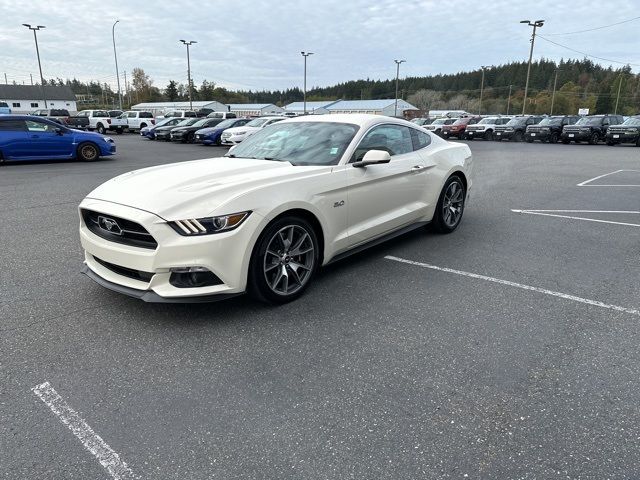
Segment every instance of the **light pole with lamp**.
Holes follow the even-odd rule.
[[[306,102],[307,80],[307,57],[314,54],[313,52],[307,52],[301,51],[301,54],[304,58],[304,80],[303,101],[303,113],[305,114],[307,113],[306,106]]]
[[[528,20],[524,20],[519,22],[533,27],[531,42],[530,53],[529,57],[527,74],[524,94],[522,114],[523,115],[525,114],[527,97],[528,93],[528,89],[532,59],[534,47],[536,31],[537,28],[541,28],[544,24],[544,20],[537,20],[533,22]]]
[[[397,68],[396,79],[395,100],[394,113],[394,117],[398,116],[397,115],[398,94],[399,80],[399,69],[401,64],[406,62],[406,60],[397,60],[397,59],[393,61],[396,63]]]
[[[37,38],[37,34],[35,33],[39,30],[47,27],[40,25],[34,27],[29,24],[24,24],[22,25],[33,31],[36,49],[39,68],[40,75],[41,79],[41,84],[42,94],[46,110],[48,107],[45,90],[44,80],[42,72],[41,63]]]
[[[197,43],[197,41],[188,41],[181,39],[180,42],[182,42],[185,46],[186,44],[187,52],[188,74],[188,87],[190,110],[193,110],[192,105],[192,85],[190,69],[190,48],[189,50],[190,45]]]

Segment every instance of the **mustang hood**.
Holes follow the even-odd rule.
[[[223,157],[171,164],[147,168],[130,172],[114,178],[101,185],[89,194],[88,198],[97,199],[129,206],[153,213],[167,220],[177,220],[187,218],[200,218],[213,213],[218,207],[250,190],[293,177],[304,176],[318,167],[293,166],[287,162],[233,158]]]

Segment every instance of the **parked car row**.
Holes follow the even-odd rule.
[[[541,116],[537,115],[497,116],[476,116],[468,115],[457,118],[414,119],[413,122],[446,139],[453,138],[469,140],[479,139],[501,141],[525,141],[532,144],[536,140],[549,143],[557,143],[561,141],[563,144],[586,142],[593,145],[602,142],[612,145],[623,143],[634,143],[640,147],[640,115],[630,117],[625,120],[623,116],[615,114],[581,116],[571,115]]]
[[[235,145],[267,126],[288,118],[281,116],[272,116],[252,118],[239,118],[229,117],[223,112],[214,112],[203,118],[197,118],[170,117],[159,121],[157,125],[140,130],[140,135],[152,140],[160,140],[187,143],[201,143],[205,145]]]

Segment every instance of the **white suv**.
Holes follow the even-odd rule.
[[[224,145],[234,145],[239,143],[251,135],[264,128],[272,124],[286,119],[288,117],[276,116],[270,117],[260,117],[255,119],[243,126],[226,129],[221,136],[221,143]]]
[[[476,124],[467,126],[466,131],[466,140],[472,140],[476,138],[481,138],[485,140],[493,140],[495,127],[499,125],[504,125],[510,121],[513,117],[511,116],[490,116],[481,120]]]

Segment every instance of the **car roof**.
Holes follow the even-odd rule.
[[[307,122],[329,122],[353,124],[366,128],[376,124],[385,123],[392,123],[409,126],[415,128],[419,126],[406,120],[387,116],[370,114],[327,114],[323,115],[311,115],[292,117],[282,121],[282,123]]]

